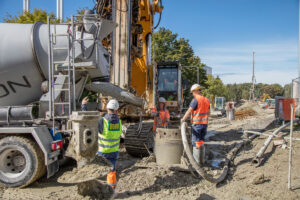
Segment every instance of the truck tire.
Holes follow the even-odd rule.
[[[11,137],[6,137],[0,140],[0,183],[6,187],[23,187],[27,186],[35,181],[44,175],[46,171],[46,168],[44,160],[44,154],[36,143],[30,139],[24,137],[16,136],[9,136]]]

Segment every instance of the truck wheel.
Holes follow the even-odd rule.
[[[39,178],[45,174],[46,170],[44,159],[44,155],[37,144],[33,141],[27,138],[23,137],[15,136],[7,137],[0,140],[0,183],[7,187],[24,187],[32,183]]]

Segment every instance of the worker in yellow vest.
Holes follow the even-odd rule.
[[[107,176],[107,183],[114,188],[116,187],[116,166],[117,160],[119,156],[119,151],[120,139],[122,132],[122,124],[119,118],[118,114],[119,104],[117,100],[114,99],[109,101],[106,107],[107,109],[107,114],[99,120],[98,125],[99,136],[98,137],[98,143],[99,145],[98,154],[108,159],[112,164],[112,168],[111,172]],[[85,98],[82,102],[82,110],[87,111],[86,105],[89,99]]]
[[[199,84],[194,84],[191,88],[191,94],[192,92],[194,98],[191,102],[189,108],[185,114],[181,121],[182,123],[188,119],[191,115],[192,131],[193,156],[198,164],[204,164],[205,154],[204,141],[206,133],[207,133],[208,121],[210,103],[208,98],[204,97],[201,92],[201,88]]]

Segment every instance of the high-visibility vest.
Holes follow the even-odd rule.
[[[153,127],[153,131],[156,131],[156,128],[157,126],[162,127],[167,127],[167,122],[170,117],[169,111],[166,108],[165,110],[161,110],[159,111],[159,115],[157,118],[155,115],[154,120]],[[155,108],[153,108],[152,111],[153,114],[157,113],[157,109]]]
[[[122,124],[120,119],[118,123],[112,123],[107,120],[108,119],[103,118],[104,125],[102,134],[99,133],[99,139],[98,141],[99,147],[98,151],[102,153],[108,153],[117,152],[119,149],[120,141],[120,137],[122,133]]]
[[[210,104],[208,98],[204,97],[200,95],[197,95],[196,98],[198,105],[197,104],[197,109],[192,112],[192,120],[191,118],[192,124],[208,124],[209,108]]]

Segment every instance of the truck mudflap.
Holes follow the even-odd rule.
[[[31,134],[34,139],[42,151],[44,155],[45,161],[45,166],[47,166],[47,176],[48,178],[55,174],[59,169],[58,155],[59,156],[60,155],[60,151],[59,150],[55,151],[52,151],[51,146],[52,141],[53,143],[53,139],[47,127],[45,126],[42,126],[38,127],[6,127],[0,128],[0,137],[2,135],[1,134],[10,135],[22,135]]]
[[[53,162],[51,164],[47,165],[47,178],[49,178],[55,174],[57,171],[58,173],[59,167],[59,162],[57,161]]]
[[[49,161],[47,165],[47,178],[49,178],[55,174],[57,171],[58,173],[59,168],[59,164],[58,157],[61,153],[61,151],[59,150],[55,150],[57,151],[53,151],[53,152],[48,154],[48,159]]]

